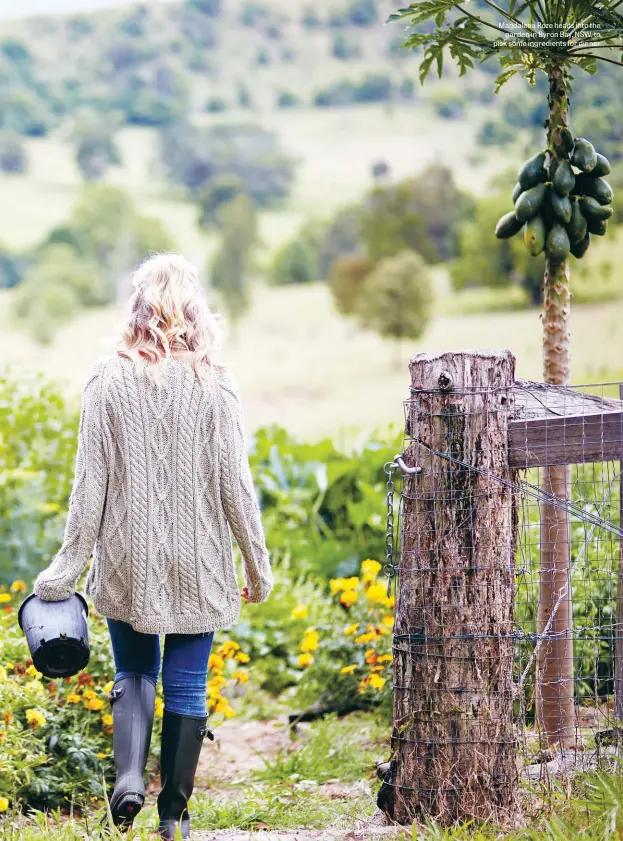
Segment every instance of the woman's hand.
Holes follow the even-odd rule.
[[[242,589],[241,594],[245,601],[245,603],[248,603],[248,586],[244,586]]]

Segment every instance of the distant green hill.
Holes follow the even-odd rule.
[[[329,107],[361,102],[411,99],[414,89],[416,62],[410,54],[400,50],[400,27],[383,24],[393,4],[371,0],[342,0],[291,4],[281,0],[188,0],[176,3],[128,4],[120,7],[93,11],[94,4],[69,0],[31,0],[22,7],[27,13],[51,9],[62,14],[0,21],[0,126],[31,136],[44,136],[78,108],[91,107],[102,113],[113,110],[126,125],[164,126],[186,116],[241,108],[262,111],[306,105]],[[116,0],[96,0],[95,6],[117,6]]]

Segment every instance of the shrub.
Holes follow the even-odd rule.
[[[322,28],[322,22],[314,6],[308,6],[304,9],[301,20],[301,23],[304,28],[310,30]]]
[[[393,86],[389,75],[377,73],[366,75],[356,88],[355,100],[359,102],[377,102],[386,101],[391,98],[392,90]]]
[[[437,116],[446,119],[458,119],[462,118],[465,108],[464,98],[460,91],[453,87],[445,85],[437,85],[433,90],[430,96],[430,101]]]
[[[484,146],[503,146],[512,143],[516,140],[517,130],[513,128],[504,121],[488,119],[482,124],[478,132],[477,138],[477,142]]]
[[[10,131],[2,131],[0,134],[0,170],[7,173],[17,174],[21,174],[25,172],[27,168],[27,157],[25,145],[22,139],[16,132]]]
[[[333,38],[331,48],[331,55],[336,58],[345,61],[358,56],[360,52],[358,46],[353,40],[343,33],[337,32]]]
[[[344,315],[351,315],[356,312],[359,301],[362,295],[366,278],[370,275],[376,264],[374,260],[355,256],[343,256],[336,260],[332,267],[330,279],[330,287],[333,299],[337,310]]]
[[[277,102],[278,108],[283,109],[295,107],[298,105],[300,101],[298,96],[291,91],[283,90],[278,93]]]
[[[270,6],[265,3],[254,0],[245,0],[242,9],[240,17],[240,22],[245,26],[254,28],[270,20],[271,14]]]
[[[206,111],[213,113],[221,113],[227,110],[228,106],[226,101],[222,98],[217,96],[209,99],[206,105]]]
[[[186,0],[188,7],[204,15],[213,16],[215,17],[219,16],[222,10],[222,0]]]
[[[314,105],[317,107],[337,107],[350,104],[356,101],[356,86],[350,81],[346,80],[342,80],[321,91],[317,92],[314,98]]]
[[[433,291],[430,277],[423,259],[416,251],[404,251],[394,256],[381,259],[364,281],[362,292],[357,301],[356,315],[363,325],[374,330],[382,336],[399,340],[405,338],[419,338],[423,333],[432,315]]]
[[[378,19],[375,0],[350,0],[347,7],[347,16],[350,23],[356,26],[367,27],[373,25]]]
[[[274,134],[256,125],[243,123],[221,124],[200,128],[184,123],[179,123],[161,133],[161,151],[164,168],[171,180],[184,186],[195,196],[201,192],[216,178],[223,176],[237,177],[243,185],[245,192],[260,206],[266,206],[279,201],[288,195],[295,174],[295,161],[280,147]]]
[[[317,225],[308,223],[297,233],[296,237],[282,246],[274,256],[270,272],[272,282],[277,285],[283,285],[293,283],[305,283],[319,280],[318,257],[318,242],[322,232]]]
[[[522,286],[528,293],[533,304],[540,301],[544,265],[542,257],[534,258],[528,254],[520,237],[507,240],[496,239],[492,234],[498,219],[507,211],[508,197],[505,193],[496,196],[479,199],[471,217],[464,220],[460,227],[458,258],[451,265],[451,279],[455,289],[462,289],[471,286],[504,287],[513,284]]]
[[[358,575],[330,579],[330,587],[336,609],[329,621],[322,621],[307,610],[307,605],[303,603],[294,608],[292,615],[301,627],[297,665],[303,672],[297,687],[297,700],[304,705],[317,704],[339,714],[361,709],[382,708],[388,720],[392,718],[392,635],[395,598],[387,595],[387,583],[378,579],[382,565],[374,559],[366,559],[361,563]]]

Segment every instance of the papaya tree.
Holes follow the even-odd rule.
[[[565,386],[570,380],[570,254],[579,259],[586,253],[593,235],[605,235],[611,211],[612,191],[603,177],[611,170],[606,158],[598,154],[587,139],[574,137],[569,121],[573,74],[577,70],[595,74],[601,62],[623,66],[623,18],[619,12],[620,0],[417,0],[389,17],[407,25],[405,46],[422,52],[419,74],[422,84],[434,67],[442,77],[446,52],[457,65],[461,77],[484,61],[499,61],[500,71],[495,84],[495,93],[514,76],[521,75],[533,86],[540,72],[546,75],[549,87],[545,145],[521,168],[512,198],[515,208],[500,220],[495,234],[502,239],[523,232],[525,244],[532,255],[545,254],[543,293],[543,364],[546,383]],[[541,511],[541,565],[538,632],[548,632],[537,657],[537,712],[540,729],[549,742],[570,743],[574,734],[572,616],[570,577],[570,523],[566,512],[545,504]],[[561,498],[569,497],[569,472],[563,465],[543,468],[543,488]]]

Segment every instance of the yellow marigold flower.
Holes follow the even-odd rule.
[[[14,717],[13,712],[9,709],[5,709],[2,715],[2,718],[4,722],[7,726],[13,721]]]
[[[31,665],[27,667],[25,673],[31,676],[36,676],[34,677],[40,678],[42,677],[42,673],[38,671],[34,665],[35,664],[31,664]]]
[[[395,606],[395,597],[392,593],[392,595],[383,599],[382,603],[385,607],[391,608]]]
[[[213,699],[218,699],[221,695],[220,688],[216,686],[208,686],[207,692],[208,698]]]
[[[222,674],[218,674],[213,677],[209,678],[208,682],[208,686],[214,686],[218,687],[223,686],[227,684],[227,680]]]
[[[26,718],[29,725],[34,728],[45,725],[47,720],[43,712],[39,710],[30,708],[26,710]]]
[[[382,655],[378,656],[377,661],[379,663],[390,662],[393,660],[393,656],[390,654],[384,654],[386,655]]]
[[[9,806],[9,802],[7,798],[3,797],[0,797],[0,812],[4,812],[8,810]]]
[[[105,758],[106,754],[102,752],[98,752],[97,756],[99,757],[97,758],[101,760]]]
[[[235,659],[240,663],[248,663],[250,659],[249,655],[246,653],[241,651],[236,654],[234,659]]]
[[[218,650],[218,654],[224,658],[231,658],[236,652],[240,650],[240,645],[234,641],[228,640],[223,643]]]
[[[111,680],[106,683],[102,688],[104,692],[108,693],[112,690],[114,683],[115,682]]]
[[[298,658],[298,664],[299,668],[303,668],[311,666],[314,660],[313,656],[309,653],[301,653]]]
[[[355,576],[345,579],[345,590],[352,590],[356,589],[359,585],[360,581],[359,577]]]
[[[17,580],[12,583],[10,588],[12,592],[24,592],[26,589],[26,583],[22,580]]]
[[[89,701],[94,699],[97,697],[96,694],[93,690],[85,690],[82,696],[84,700]]]
[[[376,635],[373,633],[364,633],[355,638],[355,643],[361,643],[363,644],[371,642],[376,639]]]
[[[350,665],[342,667],[340,671],[340,674],[352,674],[357,667],[356,664],[352,664],[354,665]]]
[[[386,597],[386,589],[383,585],[378,583],[374,583],[369,586],[366,591],[366,597],[370,602],[375,603],[381,603]]]
[[[163,718],[164,703],[161,698],[156,697],[155,706],[155,713],[156,717]]]
[[[302,604],[298,604],[291,612],[291,619],[305,619],[308,615],[308,608]]]
[[[380,691],[383,687],[386,681],[386,679],[375,673],[370,675],[369,683],[371,687]]]
[[[11,601],[11,597],[10,593],[0,593],[0,603],[6,603]]]
[[[0,666],[0,682],[4,681],[6,680],[8,675],[7,674],[6,668],[2,666]]]
[[[309,628],[304,633],[303,639],[300,646],[300,651],[304,653],[317,651],[319,643],[319,635],[315,628]]]
[[[226,698],[220,698],[217,703],[214,709],[214,712],[222,714],[226,718],[230,718],[236,715],[235,711]]]
[[[383,625],[390,627],[394,625],[394,618],[392,615],[388,614],[384,616],[383,615],[382,621]]]
[[[75,704],[79,703],[81,699],[80,695],[79,695],[75,693],[72,693],[68,694],[66,699],[68,703]]]
[[[238,680],[240,683],[244,683],[248,682],[249,677],[247,671],[243,669],[236,669],[231,676],[234,680]]]
[[[98,711],[104,707],[104,700],[97,698],[84,701],[84,705],[86,709],[93,711]]]
[[[378,561],[371,559],[362,561],[361,565],[361,569],[364,582],[374,580],[382,568],[382,565]]]
[[[361,678],[359,682],[357,692],[360,693],[364,693],[367,688],[369,683],[370,677],[368,676],[364,676],[366,677]]]
[[[224,665],[224,661],[222,657],[217,654],[211,654],[209,658],[208,665],[209,670],[218,671],[222,669]]]
[[[102,723],[106,726],[112,726],[113,724],[113,718],[112,714],[106,714],[102,716]]]
[[[365,657],[366,663],[370,665],[374,665],[377,661],[377,652],[373,649],[368,649],[365,653]]]
[[[345,578],[337,578],[335,579],[330,579],[330,587],[332,594],[336,594],[345,588]]]
[[[344,634],[346,635],[350,635],[355,634],[358,630],[359,626],[358,622],[353,624],[349,625],[344,629]]]
[[[340,602],[346,606],[349,607],[356,603],[358,599],[358,593],[354,590],[345,590],[340,596]]]

